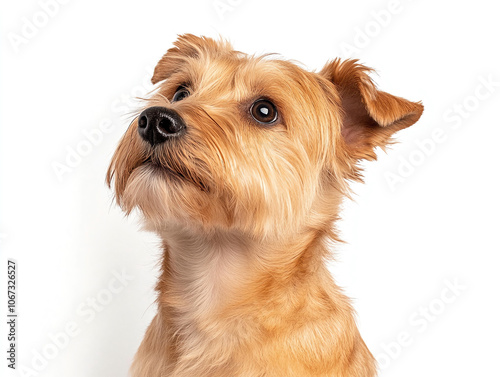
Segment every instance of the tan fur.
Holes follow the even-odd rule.
[[[361,180],[359,159],[376,159],[374,148],[387,146],[393,133],[416,122],[422,113],[422,105],[378,91],[368,75],[369,69],[351,60],[330,62],[319,73],[309,72],[287,61],[265,57],[253,57],[233,50],[227,42],[184,34],[157,64],[152,81],[160,84],[146,106],[162,106],[175,109],[187,123],[187,134],[153,148],[139,137],[135,119],[119,144],[108,172],[107,181],[114,184],[117,201],[126,213],[138,208],[144,216],[145,227],[161,236],[164,250],[161,275],[158,284],[158,313],[148,329],[131,369],[134,377],[259,377],[289,376],[370,377],[376,374],[375,362],[357,330],[352,306],[332,279],[326,266],[331,241],[338,241],[334,227],[342,198],[349,195],[348,180]],[[281,115],[276,126],[262,126],[250,119],[249,108],[253,101],[262,97],[272,99]],[[179,84],[187,84],[191,94],[180,102],[169,102]]]

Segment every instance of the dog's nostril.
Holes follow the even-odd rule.
[[[147,124],[147,117],[145,116],[141,116],[138,121],[138,124],[139,128],[146,128]]]
[[[180,127],[177,127],[177,123],[173,121],[169,118],[162,118],[159,123],[159,128],[164,131],[168,134],[174,134],[180,131]]]

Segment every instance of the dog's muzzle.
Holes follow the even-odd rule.
[[[178,137],[183,134],[186,128],[186,124],[180,115],[176,111],[165,107],[156,106],[148,108],[141,113],[138,119],[138,132],[143,139],[153,146],[163,143],[169,138]]]

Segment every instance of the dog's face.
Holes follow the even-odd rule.
[[[245,232],[252,237],[285,236],[307,227],[328,228],[336,215],[335,209],[342,195],[346,194],[346,180],[359,178],[357,160],[375,158],[374,148],[389,143],[391,134],[414,123],[422,113],[422,106],[377,90],[366,74],[368,69],[351,61],[342,63],[337,60],[330,63],[319,73],[309,72],[287,61],[251,56],[232,50],[230,44],[184,34],[157,64],[152,81],[160,84],[143,110],[132,123],[117,148],[108,173],[108,183],[114,180],[117,201],[127,213],[136,207],[141,211],[150,227],[160,229],[172,223],[229,229]]]

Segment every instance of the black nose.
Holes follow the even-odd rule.
[[[158,106],[148,108],[141,113],[138,119],[138,132],[142,138],[153,146],[164,142],[169,138],[178,136],[182,134],[186,127],[185,123],[179,114],[174,110]]]

